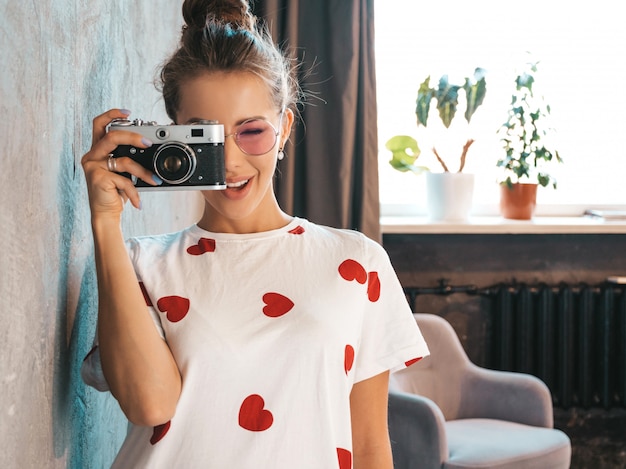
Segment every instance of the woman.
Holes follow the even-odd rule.
[[[113,165],[108,156],[121,144],[145,149],[153,143],[135,132],[105,130],[111,120],[128,117],[129,111],[113,109],[93,119],[93,145],[82,161],[87,181],[91,211],[99,292],[97,345],[86,359],[82,370],[87,383],[112,392],[132,425],[113,466],[121,468],[392,468],[392,460],[386,423],[388,373],[428,353],[387,256],[380,246],[357,232],[328,228],[288,215],[279,207],[273,191],[273,176],[292,127],[298,91],[292,63],[284,57],[251,15],[246,1],[186,0],[183,6],[184,25],[180,48],[162,68],[161,85],[168,114],[177,125],[212,119],[225,126],[226,190],[204,191],[205,209],[198,223],[180,232],[125,241],[119,224],[125,200],[140,208],[140,197],[131,180],[117,173],[129,173],[151,185],[160,185],[160,179],[130,158],[120,156]]]

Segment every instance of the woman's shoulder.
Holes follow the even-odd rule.
[[[177,246],[189,236],[189,232],[193,230],[194,226],[192,226],[182,230],[158,234],[133,236],[126,240],[126,244],[131,251],[166,251]]]
[[[379,254],[385,252],[381,245],[357,230],[333,227],[314,223],[307,221],[304,226],[306,230],[310,232],[311,237],[317,239],[321,242],[331,243],[348,253],[354,250],[363,251],[370,254]]]

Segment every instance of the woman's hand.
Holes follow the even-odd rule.
[[[153,178],[153,173],[128,157],[122,157],[116,158],[116,172],[109,171],[107,163],[111,153],[120,145],[131,145],[138,148],[147,148],[151,146],[152,142],[140,135],[131,131],[118,131],[106,132],[106,126],[115,119],[126,119],[131,112],[118,109],[112,109],[94,118],[93,123],[93,129],[92,148],[83,156],[81,161],[86,178],[92,217],[104,215],[120,216],[125,202],[129,199],[134,207],[140,208],[141,204],[139,194],[131,179],[117,173],[125,172],[135,176],[148,184],[156,186],[157,184]]]

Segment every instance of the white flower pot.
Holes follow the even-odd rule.
[[[463,222],[468,220],[473,201],[474,183],[474,174],[444,172],[446,173],[432,173],[430,172],[426,174],[426,191],[428,213],[430,221],[457,222]]]

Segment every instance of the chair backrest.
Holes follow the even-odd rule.
[[[442,411],[446,420],[454,419],[458,415],[462,400],[463,380],[467,370],[475,365],[471,363],[456,333],[448,321],[441,317],[433,314],[419,313],[414,315],[427,344],[431,354],[410,367],[394,373],[390,376],[390,389],[422,395],[434,401]]]

